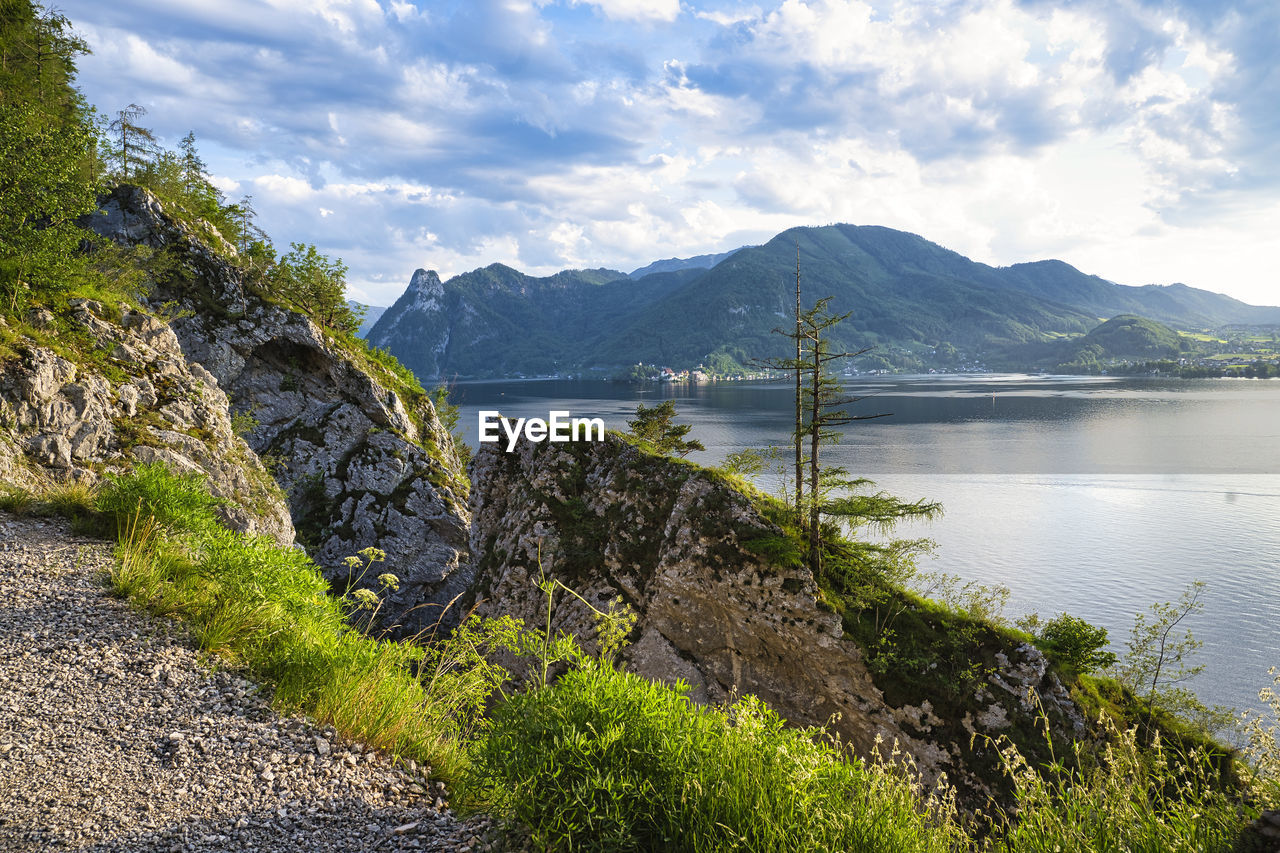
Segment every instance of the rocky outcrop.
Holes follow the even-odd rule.
[[[191,358],[205,364],[234,399],[234,407],[256,423],[247,434],[251,447],[272,464],[277,480],[288,491],[302,539],[332,581],[368,586],[382,570],[398,575],[402,584],[384,603],[383,615],[409,635],[435,623],[446,603],[463,590],[468,576],[466,495],[451,466],[452,444],[427,398],[419,399],[416,412],[407,411],[400,397],[383,386],[335,347],[311,321],[295,313],[252,301],[249,314],[233,323],[197,316],[174,324]],[[385,551],[387,560],[363,580],[350,576],[344,559],[371,545]]]
[[[749,499],[713,472],[647,454],[611,435],[605,442],[572,444],[522,443],[510,454],[487,444],[473,462],[472,549],[476,568],[475,597],[481,614],[511,613],[539,626],[546,618],[546,598],[536,586],[541,571],[560,579],[599,609],[619,595],[639,616],[623,659],[639,674],[669,682],[684,679],[699,702],[722,702],[737,694],[755,694],[796,724],[828,724],[859,752],[869,753],[878,737],[903,745],[930,779],[944,773],[976,802],[985,802],[992,776],[968,747],[970,733],[997,735],[1010,731],[1011,721],[1029,725],[1035,713],[1026,696],[1027,687],[1071,705],[1041,654],[1029,645],[1002,649],[975,690],[965,719],[943,720],[927,697],[915,704],[892,704],[867,666],[863,650],[848,636],[807,569],[775,565],[760,555],[782,534]],[[591,641],[596,622],[588,606],[563,593],[554,603],[553,626]]]
[[[5,427],[0,445],[0,479],[13,484],[36,486],[43,483],[72,480],[95,482],[105,473],[125,471],[137,463],[162,461],[177,471],[197,471],[207,476],[213,494],[228,500],[222,511],[230,527],[247,532],[268,534],[283,542],[292,542],[294,534],[284,495],[240,437],[232,431],[227,398],[209,372],[185,359],[176,337],[166,324],[142,311],[127,309],[117,316],[96,301],[73,300],[65,317],[57,318],[47,309],[36,309],[35,325],[68,322],[82,340],[93,340],[92,352],[56,351],[33,340],[0,372],[0,421]]]
[[[231,401],[231,409],[240,417],[249,445],[266,463],[288,495],[299,537],[335,585],[373,586],[382,572],[397,574],[401,585],[384,600],[381,616],[401,633],[413,634],[435,623],[448,602],[463,590],[468,580],[466,484],[450,438],[425,394],[410,400],[395,391],[393,378],[365,355],[359,345],[334,337],[302,314],[269,304],[247,292],[239,270],[188,228],[174,220],[143,190],[127,187],[113,192],[92,224],[102,234],[122,243],[166,249],[187,273],[159,284],[153,300],[172,303],[178,317],[171,324],[187,360],[203,366]],[[345,560],[367,546],[384,550],[387,560],[362,576],[352,574]]]

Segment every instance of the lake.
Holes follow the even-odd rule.
[[[900,527],[897,536],[932,538],[938,546],[921,567],[1012,589],[1007,615],[1071,613],[1108,629],[1115,650],[1121,651],[1135,615],[1156,601],[1173,601],[1196,578],[1207,582],[1204,611],[1188,625],[1205,645],[1198,658],[1208,669],[1190,685],[1206,703],[1256,708],[1256,692],[1268,683],[1267,667],[1280,665],[1280,380],[1185,380],[985,374],[981,375],[858,377],[846,381],[849,394],[867,397],[849,411],[892,416],[848,425],[840,444],[824,450],[824,462],[839,464],[901,498],[940,500],[946,513],[937,521]],[[746,382],[642,387],[604,382],[547,380],[458,384],[464,437],[475,445],[479,409],[497,409],[509,417],[546,417],[550,408],[603,419],[609,427],[623,430],[637,403],[676,399],[679,416],[708,449],[689,458],[712,466],[737,449],[787,443],[794,409],[787,383]]]

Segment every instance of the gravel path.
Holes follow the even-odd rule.
[[[109,544],[73,535],[65,523],[0,515],[0,851],[161,851],[460,851],[489,849],[485,819],[456,820],[443,801],[444,790],[418,775],[416,766],[393,766],[386,757],[337,740],[332,732],[275,713],[258,687],[237,675],[202,664],[175,624],[138,614],[106,592],[101,575],[112,560]]]

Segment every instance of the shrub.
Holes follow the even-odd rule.
[[[1079,618],[1063,613],[1051,619],[1040,631],[1037,638],[1040,646],[1076,673],[1089,673],[1111,667],[1118,660],[1115,654],[1107,650],[1108,636],[1105,628],[1094,626]]]

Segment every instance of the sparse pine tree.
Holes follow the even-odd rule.
[[[840,380],[829,370],[833,362],[861,355],[868,351],[840,352],[831,350],[828,331],[848,317],[848,313],[835,315],[828,310],[830,297],[817,300],[814,306],[800,315],[799,333],[804,346],[801,350],[804,380],[801,395],[804,417],[798,438],[808,443],[807,523],[809,542],[808,549],[810,569],[817,575],[821,572],[822,535],[821,522],[823,515],[853,518],[865,511],[866,497],[853,496],[832,500],[833,496],[855,489],[869,482],[864,479],[850,479],[844,469],[836,467],[823,468],[821,464],[821,447],[824,442],[837,441],[841,434],[834,428],[858,421],[886,417],[888,413],[852,415],[844,407],[862,401],[865,397],[845,395]],[[887,504],[875,511],[889,514],[895,519],[908,515],[933,515],[939,510],[936,504],[909,505],[898,502],[893,506]]]
[[[128,180],[153,163],[157,152],[157,143],[151,130],[137,123],[147,112],[145,107],[132,103],[117,113],[117,117],[108,126],[113,146],[109,152],[109,158],[116,166],[121,178]]]

